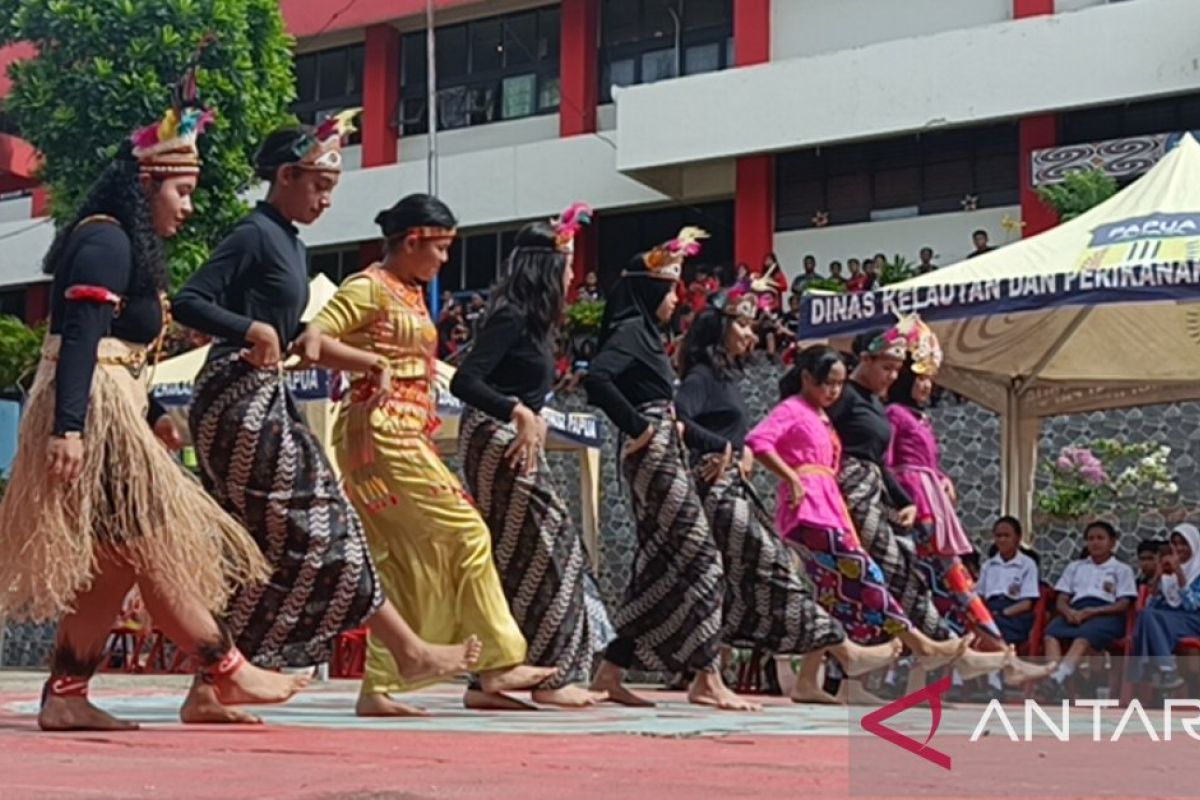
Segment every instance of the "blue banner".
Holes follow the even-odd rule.
[[[565,412],[546,406],[541,412],[541,416],[547,422],[549,436],[561,443],[581,445],[590,448],[599,448],[603,440],[603,432],[598,418],[594,414],[575,412]],[[438,392],[438,414],[443,420],[460,417],[463,409],[462,402],[448,392]]]
[[[285,380],[295,399],[303,402],[330,398],[330,372],[324,369],[313,368],[285,372]],[[152,388],[152,396],[165,407],[184,406],[190,404],[193,388],[193,382],[160,383]]]
[[[916,312],[927,321],[948,320],[979,316],[1025,312],[1057,307],[1119,303],[1168,302],[1200,298],[1200,262],[1189,261],[1175,264],[1137,264],[1029,277],[981,280],[968,283],[903,289],[884,289],[856,294],[810,295],[803,299],[798,333],[801,338],[821,338],[852,334],[893,324],[898,318]]]

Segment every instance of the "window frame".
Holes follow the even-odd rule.
[[[363,90],[365,54],[365,42],[359,42],[352,44],[295,55],[293,73],[299,93],[299,71],[301,63],[310,60],[313,65],[313,85],[314,95],[311,99],[299,98],[291,104],[291,111],[302,123],[317,124],[333,114],[351,108],[361,107],[363,103]],[[338,95],[323,96],[321,92],[320,69],[321,58],[327,58],[344,53],[347,61],[345,84],[350,85],[350,77],[354,69],[356,55],[358,75],[354,85],[358,87],[358,92],[349,92]],[[357,131],[348,138],[349,145],[361,142],[361,134]]]
[[[558,5],[548,5],[437,27],[435,34],[451,30],[464,30],[467,47],[466,75],[446,77],[439,71],[437,92],[439,132],[553,114],[559,112],[560,102],[543,105],[543,101],[560,81],[561,17]],[[423,135],[428,133],[428,99],[426,70],[422,69],[418,80],[408,80],[402,67],[398,120],[402,136]],[[500,65],[476,70],[473,55],[474,27],[499,23]],[[504,88],[506,79],[533,77],[533,87],[528,112],[505,116]],[[530,42],[529,60],[509,65],[507,54],[513,40],[508,20],[527,22],[533,20],[534,41]],[[405,34],[401,44],[402,53],[416,48],[425,59],[427,31],[422,30]],[[466,110],[462,116],[452,115],[452,93],[466,95]],[[471,102],[471,98],[489,90],[492,94],[486,103]],[[446,120],[452,118],[456,124],[446,126]]]

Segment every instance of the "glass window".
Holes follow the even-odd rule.
[[[402,89],[406,94],[413,90],[424,91],[427,76],[427,49],[426,32],[422,32],[405,35],[401,45],[402,73]]]
[[[467,125],[485,124],[493,121],[497,118],[498,92],[494,84],[469,88],[467,92],[468,114]]]
[[[701,45],[696,45],[686,49],[684,57],[684,74],[689,75],[720,70],[721,46],[718,42]]]
[[[463,270],[462,266],[464,243],[463,238],[456,238],[452,244],[447,262],[438,273],[438,285],[439,291],[460,291],[464,288],[463,281]]]
[[[541,43],[538,34],[538,16],[534,13],[512,15],[504,19],[503,54],[505,67],[518,67],[530,65],[540,57],[539,51]]]
[[[401,118],[402,134],[417,134],[427,132],[428,126],[428,121],[426,117],[427,109],[427,102],[425,96],[405,99],[401,105]]]
[[[718,26],[729,24],[732,16],[732,11],[730,0],[683,0],[685,28],[689,30]]]
[[[439,130],[460,128],[468,126],[468,91],[465,85],[451,88],[439,90],[437,94],[438,104],[438,115],[437,126]]]
[[[347,54],[347,72],[344,92],[346,96],[361,96],[363,87],[363,77],[364,49],[361,45],[349,48]]]
[[[601,40],[603,44],[619,44],[627,42],[637,41],[639,34],[639,0],[604,0],[602,9],[601,32]]]
[[[539,100],[539,109],[543,111],[553,110],[559,107],[561,100],[561,94],[560,79],[556,74],[555,76],[543,78],[540,89]]]
[[[676,64],[675,53],[673,49],[664,49],[641,54],[641,82],[647,84],[675,77],[676,73]]]
[[[341,255],[340,251],[313,252],[309,258],[309,273],[311,277],[319,273],[323,274],[336,283],[341,283]]]
[[[611,96],[611,87],[627,86],[635,84],[636,80],[635,69],[635,62],[631,59],[621,59],[605,66],[605,75],[604,86],[610,90],[607,96]]]
[[[488,289],[497,278],[498,238],[495,233],[472,236],[467,239],[465,250],[465,268],[464,289]]]
[[[665,2],[661,0],[646,0],[642,5],[642,20],[639,40],[656,39],[665,39],[673,41],[677,31],[676,13],[678,15],[678,5],[674,2]]]
[[[502,111],[502,118],[510,119],[532,115],[535,109],[536,74],[523,75],[505,78],[502,83],[503,104]]]
[[[436,29],[435,35],[435,49],[439,86],[444,85],[453,79],[465,77],[469,72],[468,55],[468,33],[466,24]]]
[[[561,27],[559,7],[555,6],[551,8],[540,11],[538,17],[538,44],[537,53],[539,59],[557,64],[560,57],[560,47]]]
[[[504,41],[500,18],[493,18],[473,22],[469,24],[471,53],[470,70],[472,74],[500,69],[504,53]]]
[[[318,99],[343,97],[346,93],[348,65],[348,54],[345,48],[319,53],[318,70]]]
[[[313,102],[317,99],[316,73],[317,65],[317,54],[308,54],[297,57],[294,62],[296,78],[296,85],[297,103]]]

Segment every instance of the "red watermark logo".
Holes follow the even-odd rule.
[[[951,677],[947,676],[938,681],[888,704],[864,716],[860,726],[866,731],[906,750],[946,770],[951,770],[952,761],[950,756],[931,747],[929,743],[936,733],[941,720],[942,706],[941,695],[951,689]],[[928,735],[922,743],[881,723],[927,700],[931,713],[931,727]]]

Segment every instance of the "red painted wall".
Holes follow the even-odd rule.
[[[565,137],[596,132],[597,124],[598,86],[598,58],[599,0],[563,0],[561,8],[560,87],[560,135]]]
[[[745,262],[753,269],[760,268],[764,256],[773,250],[774,218],[774,158],[768,155],[738,158],[736,166],[736,181],[734,211],[734,253],[736,262]],[[740,67],[766,62],[770,57],[770,0],[737,0],[734,4],[734,44],[736,65]]]
[[[0,48],[0,98],[6,96],[11,88],[11,81],[8,76],[8,68],[11,63],[32,57],[36,52],[32,44],[22,43],[17,43]]]
[[[413,16],[424,15],[426,8],[426,0],[357,0],[351,3],[326,0],[280,0],[280,6],[288,31],[297,38],[313,37],[320,34],[365,27],[375,24]],[[474,4],[485,5],[488,0],[434,0],[435,10],[441,10]]]
[[[398,127],[397,118],[400,89],[401,38],[399,32],[391,25],[374,25],[366,30],[364,53],[362,133],[362,166],[367,168],[392,164],[397,161]]]

